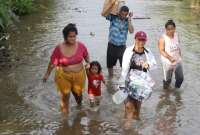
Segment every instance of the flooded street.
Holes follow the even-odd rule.
[[[43,12],[36,13],[23,18],[18,27],[10,36],[10,40],[5,43],[7,47],[3,50],[4,54],[4,63],[0,65],[0,135],[81,135],[162,135],[199,135],[200,123],[200,89],[200,45],[200,11],[189,9],[188,2],[167,0],[127,0],[127,4],[136,17],[149,17],[152,19],[137,19],[133,20],[135,31],[142,30],[147,32],[148,36],[148,41],[147,46],[154,52],[159,68],[152,74],[156,81],[156,86],[150,99],[144,102],[141,111],[141,121],[131,123],[131,127],[127,129],[124,118],[124,105],[115,105],[112,101],[111,97],[115,90],[120,72],[119,63],[116,69],[116,73],[113,83],[110,82],[108,87],[103,86],[103,99],[101,103],[99,113],[90,110],[88,105],[87,92],[84,92],[83,108],[77,108],[72,95],[71,98],[71,113],[68,119],[63,117],[59,110],[59,98],[54,83],[54,71],[46,84],[41,83],[52,51],[58,42],[63,41],[62,34],[62,30],[64,26],[71,22],[76,23],[79,31],[78,39],[86,44],[92,60],[98,60],[102,65],[106,81],[108,81],[108,76],[106,66],[106,53],[108,37],[108,31],[109,23],[100,15],[103,3],[103,0],[44,0],[43,5],[48,8]],[[177,25],[177,30],[180,35],[184,66],[185,79],[182,88],[178,90],[173,88],[168,91],[164,91],[162,87],[162,78],[163,80],[162,69],[157,44],[159,37],[164,31],[164,24],[169,19],[173,19]],[[129,35],[127,42],[127,46],[132,45],[133,41],[133,35]]]

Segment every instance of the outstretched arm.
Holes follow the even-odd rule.
[[[131,22],[133,14],[132,12],[129,13],[128,22],[128,29],[130,33],[133,33],[134,32],[134,28],[132,24],[132,20]]]
[[[90,60],[89,53],[85,58],[85,60],[87,64],[85,66],[87,76],[89,73],[90,64]]]
[[[90,62],[90,57],[88,53],[87,56],[84,58],[85,62],[89,64]]]
[[[51,62],[49,62],[47,70],[43,78],[43,82],[46,82],[48,79],[52,71],[55,67]]]

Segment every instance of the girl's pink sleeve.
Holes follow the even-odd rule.
[[[51,56],[51,63],[56,66],[59,64],[59,47],[57,46],[54,50]]]

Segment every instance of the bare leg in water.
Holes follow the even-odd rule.
[[[141,102],[136,100],[135,100],[136,114],[136,120],[140,120],[140,114],[141,106]]]
[[[60,93],[61,100],[60,105],[61,106],[61,110],[63,113],[63,114],[67,116],[69,113],[69,104],[70,94],[71,93],[67,94]],[[81,107],[82,101],[82,95],[83,94],[79,95],[73,92],[72,93],[79,107],[80,105]]]
[[[129,98],[125,104],[125,118],[129,120],[134,120],[132,119],[139,120],[140,120],[140,116],[141,102],[133,99]]]
[[[113,77],[113,68],[108,68],[109,77],[110,81]]]
[[[69,113],[69,105],[70,93],[66,94],[60,93],[61,100],[60,104],[61,108],[61,111],[65,114],[63,115],[68,115]]]
[[[73,95],[75,99],[77,104],[79,105],[77,106],[81,106],[82,104],[82,93],[79,95],[74,92],[72,92]]]

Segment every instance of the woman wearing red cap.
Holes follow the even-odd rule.
[[[154,57],[150,51],[150,50],[145,48],[144,46],[147,40],[147,36],[145,32],[141,31],[140,31],[136,33],[135,38],[135,43],[131,46],[126,49],[124,54],[123,57],[121,79],[125,80],[125,85],[127,90],[129,91],[129,86],[127,86],[130,82],[132,80],[128,79],[131,77],[132,73],[137,72],[146,73],[151,69],[155,69],[156,65],[156,62]],[[136,97],[137,96],[131,96],[135,94],[133,93],[130,94],[125,102],[125,117],[128,119],[135,119],[139,120],[140,110],[142,101],[141,99]]]

